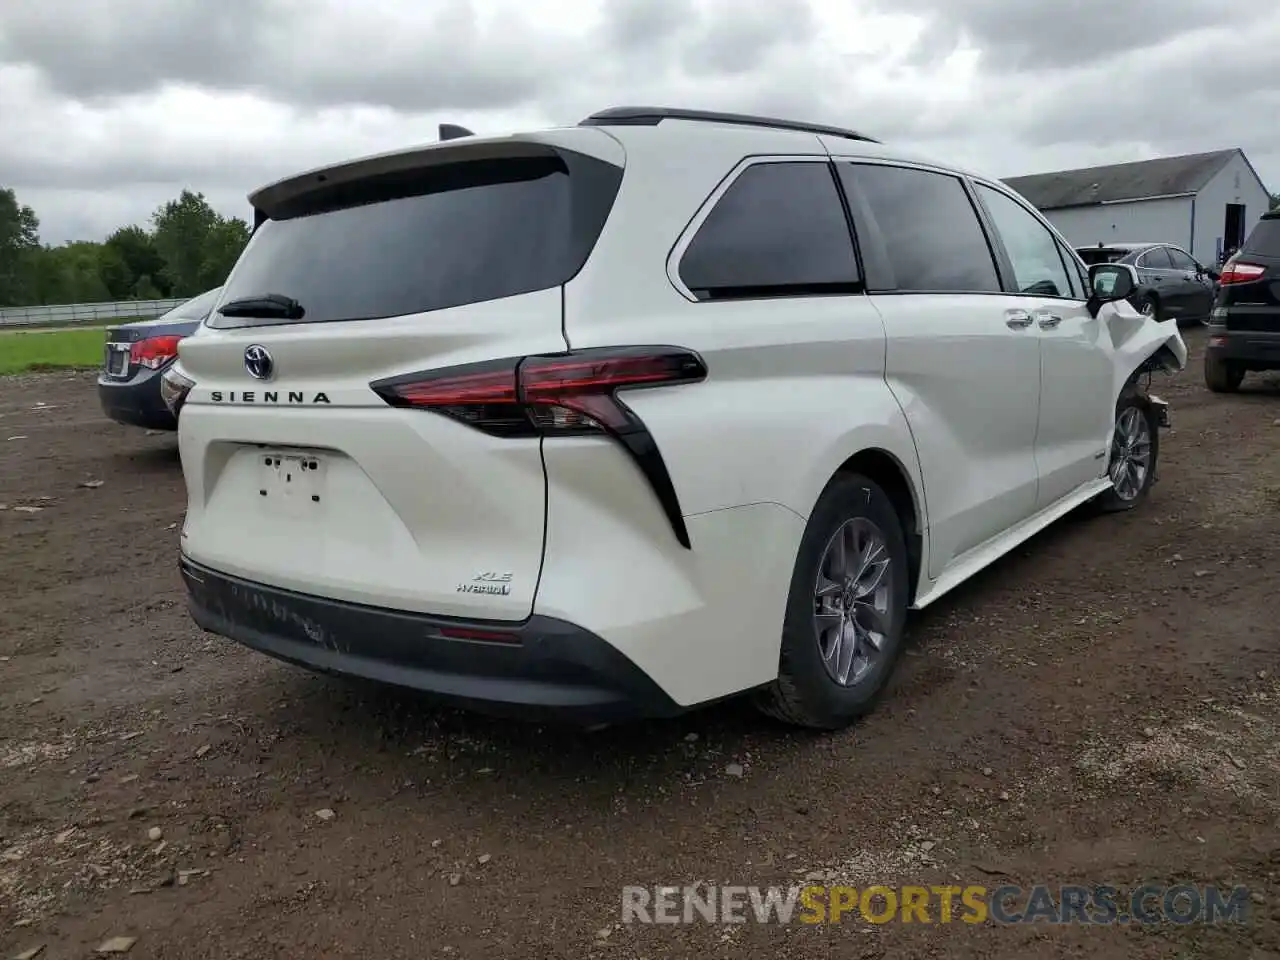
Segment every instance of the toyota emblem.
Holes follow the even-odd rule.
[[[253,377],[259,380],[269,380],[274,374],[274,360],[264,346],[255,344],[247,347],[244,354],[244,362],[247,372]]]

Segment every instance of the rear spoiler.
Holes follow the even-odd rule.
[[[398,175],[465,160],[498,160],[512,158],[552,157],[564,150],[577,151],[621,167],[625,161],[625,152],[618,141],[597,129],[580,127],[496,137],[478,137],[455,125],[441,124],[441,133],[448,133],[448,138],[415,147],[341,162],[294,175],[267,185],[251,193],[248,198],[254,210],[255,229],[264,220],[285,215],[312,194],[342,188],[346,185],[366,180]]]

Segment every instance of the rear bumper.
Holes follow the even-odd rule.
[[[164,403],[160,391],[160,386],[163,370],[145,370],[129,381],[113,380],[100,375],[98,379],[98,392],[101,408],[109,419],[123,424],[151,429],[172,431],[177,429],[177,421]]]
[[[190,611],[198,626],[281,660],[320,672],[351,676],[413,689],[446,703],[495,715],[592,723],[675,715],[684,711],[659,686],[624,655],[601,638],[566,621],[535,615],[520,623],[473,622],[377,608],[292,592],[221,574],[183,557],[180,568],[188,590]]]
[[[1230,330],[1221,326],[1208,327],[1208,339],[1206,345],[1206,355],[1217,360],[1232,360],[1259,367],[1280,367],[1280,315],[1276,316],[1276,330]]]

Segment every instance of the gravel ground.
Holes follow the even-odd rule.
[[[831,736],[788,731],[733,702],[668,722],[586,732],[500,722],[434,708],[411,696],[313,676],[200,632],[188,620],[175,563],[184,497],[174,438],[111,425],[100,417],[90,375],[54,374],[0,379],[0,836],[0,956],[87,957],[112,937],[134,938],[131,958],[379,957],[652,958],[699,957],[1280,958],[1280,511],[1280,380],[1251,377],[1240,396],[1211,396],[1201,384],[1198,330],[1188,371],[1154,387],[1171,402],[1175,429],[1164,436],[1161,480],[1143,511],[1118,517],[1071,516],[913,620],[909,653],[881,710],[851,730]],[[1246,925],[1077,926],[866,923],[853,916],[838,925],[620,925],[623,884],[795,884],[809,876],[854,884],[1246,884],[1252,893]]]

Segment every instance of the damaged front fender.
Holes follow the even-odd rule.
[[[1157,372],[1175,373],[1185,368],[1188,354],[1187,348],[1175,320],[1158,321],[1152,317],[1141,314],[1125,301],[1118,301],[1104,306],[1100,316],[1104,321],[1110,338],[1115,360],[1115,379],[1113,395],[1117,397],[1128,384],[1143,374]]]

